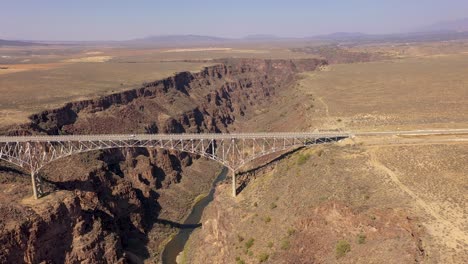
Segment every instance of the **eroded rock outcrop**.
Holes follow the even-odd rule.
[[[150,149],[124,149],[78,155],[51,164],[43,172],[52,189],[59,190],[38,202],[40,206],[32,211],[35,205],[16,203],[0,205],[6,223],[17,222],[17,225],[4,226],[0,233],[1,246],[0,261],[37,263],[42,261],[76,263],[85,260],[91,263],[98,260],[109,263],[126,262],[135,262],[150,258],[157,259],[160,244],[171,230],[167,222],[181,220],[190,208],[191,199],[209,188],[213,175],[206,174],[206,170],[215,167],[186,154]],[[327,63],[322,60],[288,60],[228,59],[216,61],[217,65],[211,66],[197,73],[182,72],[172,77],[146,84],[140,88],[105,96],[95,99],[69,103],[60,108],[45,111],[31,116],[31,123],[3,130],[2,134],[16,135],[29,134],[143,133],[228,132],[238,118],[245,118],[260,106],[264,105],[281,89],[285,89],[294,81],[296,73],[313,69]],[[170,192],[161,191],[176,188],[181,179],[187,175],[190,170],[191,176],[198,177],[189,188],[181,188],[176,199],[165,199]],[[9,218],[10,209],[30,212],[19,219]],[[161,222],[160,216],[175,218]],[[28,191],[20,191],[23,197],[28,196]],[[6,186],[13,183],[5,181]]]

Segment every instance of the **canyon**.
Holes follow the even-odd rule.
[[[102,261],[109,263],[125,263],[158,262],[163,246],[177,230],[196,199],[209,191],[212,182],[221,169],[220,165],[192,155],[165,150],[143,149],[117,149],[86,153],[56,161],[42,170],[48,195],[40,200],[32,200],[26,172],[0,161],[1,186],[5,191],[0,194],[0,200],[9,202],[0,204],[1,219],[0,226],[0,263],[39,263],[43,262],[62,263],[92,263]],[[287,89],[297,81],[297,74],[327,65],[327,61],[322,59],[275,60],[251,59],[218,59],[198,73],[180,72],[171,77],[147,83],[138,88],[91,99],[67,103],[62,107],[43,111],[30,116],[30,122],[0,128],[2,135],[147,133],[230,132],[242,129],[242,122],[253,118],[258,110],[266,107],[283,90]]]

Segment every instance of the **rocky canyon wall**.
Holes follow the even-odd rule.
[[[43,174],[51,194],[38,201],[24,202],[23,198],[30,196],[27,177],[19,170],[0,163],[0,176],[5,177],[0,183],[10,188],[15,195],[0,195],[1,222],[0,227],[0,263],[23,263],[58,262],[75,263],[85,260],[92,262],[100,260],[110,263],[138,262],[147,259],[157,259],[161,244],[188,212],[192,201],[199,194],[207,191],[214,176],[205,171],[220,169],[214,164],[190,155],[163,150],[145,149],[123,149],[83,154],[57,161],[44,169]],[[94,99],[68,103],[62,107],[45,111],[32,115],[30,123],[2,129],[1,134],[13,135],[36,134],[53,134],[172,133],[229,132],[238,119],[267,104],[279,89],[287,89],[299,72],[313,70],[327,61],[313,59],[294,60],[224,59],[215,61],[216,65],[207,67],[199,73],[181,72],[172,77],[145,84],[139,88]],[[189,186],[181,188],[186,178]]]

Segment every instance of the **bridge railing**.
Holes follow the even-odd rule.
[[[156,140],[161,139],[165,140],[172,139],[230,139],[234,138],[239,139],[246,138],[309,138],[332,137],[349,137],[352,133],[344,132],[337,132],[333,133],[329,132],[324,133],[292,132],[280,132],[278,133],[231,133],[233,134],[223,133],[195,134],[183,133],[185,134],[129,134],[125,135],[121,134],[110,134],[88,135],[54,135],[18,136],[4,136],[0,137],[0,142],[31,142],[70,141],[81,141],[104,140]]]

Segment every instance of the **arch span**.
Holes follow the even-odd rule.
[[[199,155],[218,162],[230,169],[232,173],[234,196],[236,187],[235,174],[243,165],[260,157],[297,147],[338,141],[351,136],[347,133],[250,133],[248,134],[174,134],[166,135],[162,134],[150,135],[97,135],[75,136],[42,136],[20,137],[0,137],[0,159],[14,164],[29,171],[31,175],[35,199],[42,196],[41,179],[38,173],[44,166],[52,162],[71,155],[92,151],[119,148],[149,148],[173,150]]]

